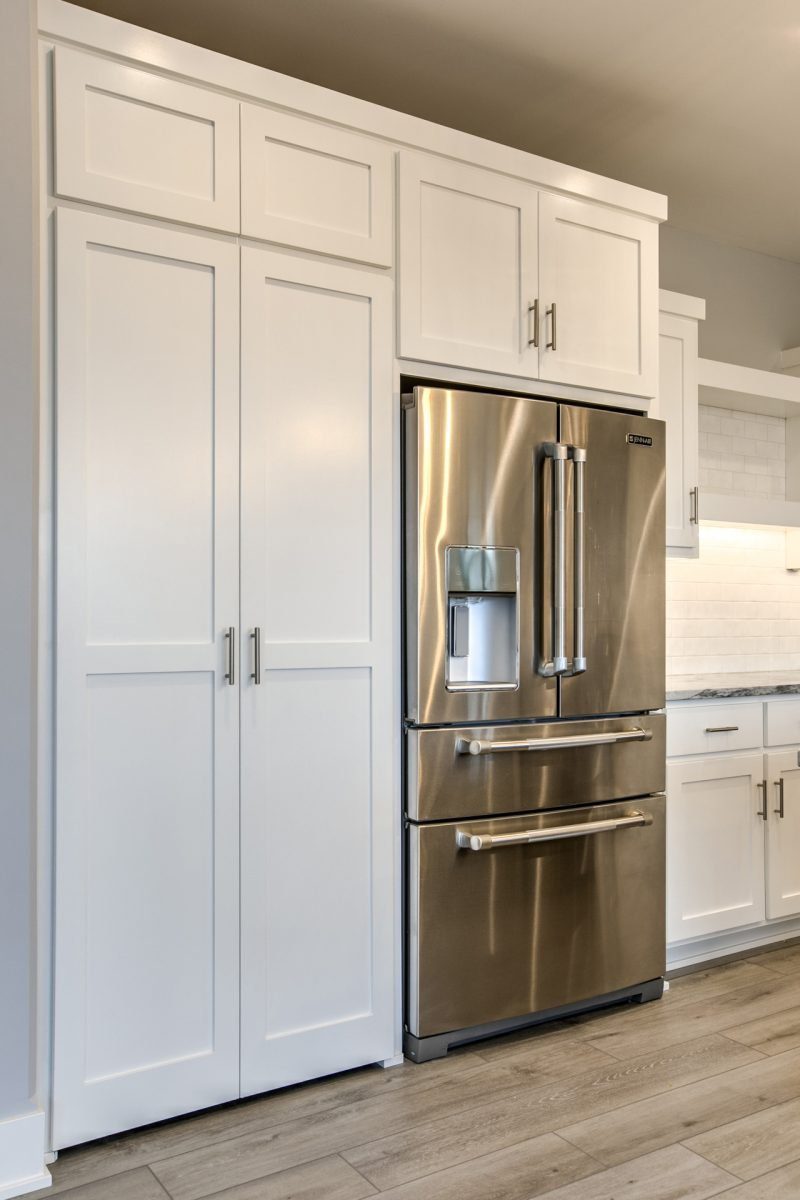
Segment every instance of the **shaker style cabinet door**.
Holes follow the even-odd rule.
[[[391,266],[394,151],[386,144],[311,120],[244,103],[241,110],[242,164],[242,232],[247,236],[374,265]]]
[[[767,918],[776,918],[792,916],[800,912],[800,768],[797,750],[769,753],[766,757],[766,770],[768,786],[767,863]]]
[[[488,171],[442,159],[404,152],[399,155],[399,355],[406,358],[536,378],[539,369],[532,306],[537,294],[537,190],[531,185]]]
[[[656,416],[666,422],[666,542],[668,550],[677,556],[696,557],[698,553],[698,440],[697,321],[663,312],[660,316],[658,402]]]
[[[673,942],[716,933],[764,920],[765,913],[763,789],[763,756],[756,754],[705,757],[667,765],[667,886],[668,942]]]
[[[391,281],[374,273],[255,248],[242,248],[242,624],[242,875],[241,1087],[243,1096],[390,1057],[394,1047],[397,779],[393,630],[398,583],[394,566]]]
[[[238,624],[238,269],[236,247],[212,239],[66,209],[57,214],[56,427],[57,431],[56,814],[54,1146],[69,1145],[232,1099],[238,1094],[238,807],[239,729],[238,654],[225,633]]]
[[[656,395],[658,363],[658,224],[582,200],[541,192],[539,203],[539,297],[541,308],[540,364],[539,377],[543,380],[647,397]]]
[[[60,46],[55,51],[54,108],[55,194],[185,223],[234,232],[239,230],[239,105],[234,99],[132,67]]]

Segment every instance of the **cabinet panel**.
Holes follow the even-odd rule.
[[[230,1099],[238,1093],[238,696],[225,681],[224,628],[238,622],[238,276],[236,248],[192,235],[74,211],[60,211],[57,223],[57,412],[56,891],[54,1145],[60,1147]]]
[[[480,169],[419,155],[400,153],[400,258],[399,351],[402,357],[535,377],[538,373],[538,352],[531,342],[533,327],[528,308],[536,296],[537,262],[536,237],[537,191],[532,186]]]
[[[261,552],[269,585],[265,596],[264,635],[268,642],[335,641],[370,641],[370,431],[371,411],[370,360],[373,315],[370,298],[307,285],[299,280],[264,277],[256,313],[247,314],[251,327],[260,318],[260,385],[264,438],[262,444],[266,511]],[[309,337],[313,337],[313,352],[309,353]]]
[[[55,191],[59,195],[217,229],[239,231],[239,105],[232,98],[61,46],[55,49]]]
[[[698,481],[698,394],[697,371],[698,344],[697,321],[662,312],[660,317],[658,398],[656,415],[666,423],[667,503],[667,548],[687,557],[695,557],[698,551],[697,499],[692,495]]]
[[[658,229],[655,223],[583,201],[541,192],[539,202],[539,296],[543,314],[539,377],[551,381],[644,396],[655,396],[657,381],[658,343]]]
[[[763,761],[761,753],[692,760],[684,763],[667,763],[667,787],[668,941],[673,942],[720,932],[765,919],[764,870],[764,822],[760,814]]]
[[[246,634],[258,626],[262,635],[262,682],[257,682],[252,658],[242,668],[242,1092],[248,1094],[385,1058],[394,1054],[394,995],[396,770],[392,635],[396,582],[393,578],[391,282],[373,273],[247,247],[242,252],[243,298],[242,365],[243,448],[242,617]]]
[[[769,791],[768,800],[769,820],[767,830],[767,917],[774,918],[793,916],[800,913],[800,769],[797,750],[766,755],[766,771]]]
[[[392,233],[393,149],[379,142],[309,120],[250,105],[242,105],[242,231],[246,235],[366,263],[387,266],[392,264]]]

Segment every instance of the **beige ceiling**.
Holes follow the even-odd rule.
[[[314,82],[549,157],[669,194],[672,224],[800,262],[800,0],[164,0],[80,0],[87,7]]]

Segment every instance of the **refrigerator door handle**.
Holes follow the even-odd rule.
[[[476,756],[501,752],[530,751],[612,744],[629,741],[650,741],[653,735],[650,729],[638,728],[585,735],[499,741],[484,741],[477,739],[458,738],[456,745],[456,753]]]
[[[553,639],[553,660],[542,664],[540,672],[544,676],[564,675],[570,666],[566,653],[566,463],[570,447],[560,443],[546,443],[543,448],[545,456],[553,459],[553,590],[551,600]]]
[[[575,675],[583,673],[587,670],[587,660],[585,654],[584,607],[585,523],[585,472],[587,453],[585,448],[570,446],[569,453],[574,465],[574,534],[573,538],[574,558],[574,648],[570,674]]]
[[[482,834],[478,835],[456,829],[456,843],[459,848],[478,852],[495,848],[510,847],[547,841],[557,841],[615,831],[626,828],[646,826],[653,824],[653,817],[649,814],[637,811],[623,817],[589,822],[582,824],[572,824],[532,830],[525,830],[518,833],[495,835]]]

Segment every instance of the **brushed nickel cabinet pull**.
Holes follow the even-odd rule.
[[[765,823],[768,819],[767,806],[767,780],[757,783],[757,787],[762,794],[762,806],[757,810],[756,815],[761,817]]]
[[[253,645],[253,670],[250,675],[255,685],[261,685],[261,631],[260,627],[255,627],[250,635]]]
[[[775,781],[775,785],[778,789],[778,797],[779,807],[773,811],[783,820],[785,816],[784,803],[785,799],[784,792],[784,780],[782,776],[780,779]]]
[[[555,351],[557,348],[557,306],[555,300],[546,310],[546,316],[550,317],[551,340],[546,343],[546,348]]]
[[[227,647],[227,669],[224,678],[232,687],[235,683],[235,627],[230,626],[226,631],[225,636]]]
[[[735,732],[739,730],[739,727],[735,725],[728,725],[730,726],[710,727],[706,727],[705,732],[709,734],[720,733]]]
[[[532,325],[532,335],[528,340],[528,346],[532,346],[538,349],[539,343],[540,317],[539,304],[538,297],[528,306],[529,322],[531,313],[533,314]]]
[[[690,524],[699,524],[699,486],[696,486],[691,489],[690,494],[691,507],[690,514]]]

